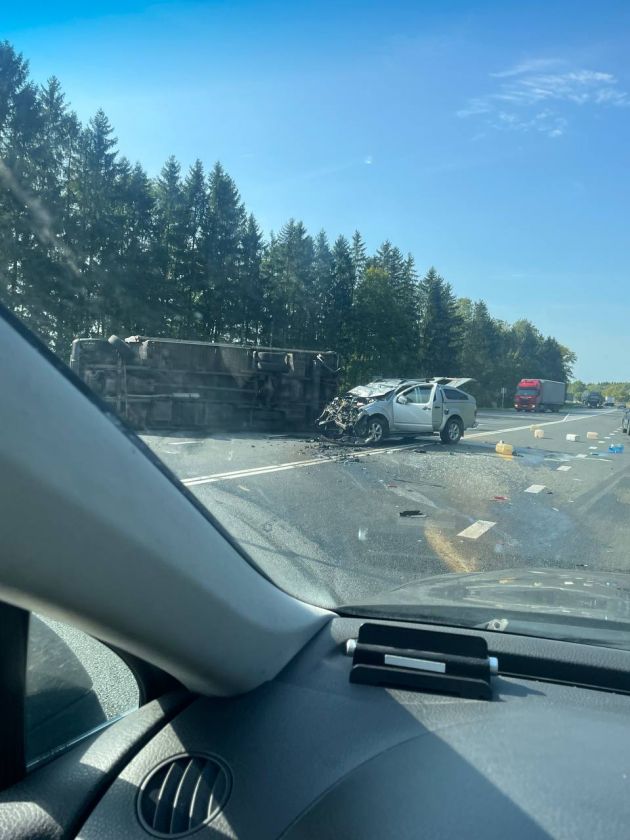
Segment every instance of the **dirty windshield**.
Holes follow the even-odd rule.
[[[306,601],[360,615],[408,617],[629,646],[630,376],[627,303],[630,94],[630,5],[623,3],[573,4],[367,2],[69,3],[13,5],[4,9],[0,47],[0,299],[96,394],[101,406],[121,418],[234,537],[252,562],[280,587]]]

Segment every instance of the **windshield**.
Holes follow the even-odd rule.
[[[607,621],[628,622],[629,421],[618,407],[630,401],[625,337],[629,313],[623,290],[628,273],[627,198],[630,186],[626,139],[630,125],[629,7],[616,5],[614,15],[567,3],[533,12],[526,4],[303,3],[235,3],[226,4],[98,4],[80,9],[52,3],[41,14],[27,7],[6,8],[0,55],[0,299],[138,435],[243,547],[252,564],[290,594],[314,604],[364,615],[423,616],[438,622],[476,624],[503,618],[549,636],[570,625],[599,645]]]

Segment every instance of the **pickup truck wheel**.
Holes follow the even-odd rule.
[[[371,445],[377,445],[383,441],[389,434],[389,428],[387,420],[383,417],[375,416],[367,419],[366,423],[362,430],[363,443]]]
[[[461,421],[456,418],[452,418],[447,421],[445,426],[440,433],[440,438],[444,444],[457,444],[460,440],[463,434],[463,427]]]

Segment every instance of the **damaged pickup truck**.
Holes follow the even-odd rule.
[[[390,435],[405,436],[431,435],[437,433],[444,444],[457,444],[466,430],[476,425],[476,399],[459,388],[472,380],[468,378],[435,377],[429,380],[395,379],[379,380],[354,388],[342,396],[338,396],[327,405],[317,421],[318,428],[325,436],[333,438],[349,438],[365,444],[377,444]]]

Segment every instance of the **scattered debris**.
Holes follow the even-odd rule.
[[[514,451],[514,447],[510,444],[505,443],[504,441],[500,440],[496,445],[495,450],[497,454],[504,455],[513,455]]]
[[[386,487],[391,488],[396,488],[399,486],[396,484],[392,483],[388,483],[387,482]]]
[[[357,536],[360,541],[366,541],[368,532],[366,528],[359,528]]]
[[[534,436],[535,438],[540,439],[545,437],[545,433],[543,429],[538,428],[534,430]]]
[[[418,510],[407,510],[399,512],[399,516],[404,518],[413,517],[425,517],[426,515],[422,511]]]
[[[599,436],[598,432],[588,431],[586,437],[589,440],[597,440]]]
[[[580,434],[568,433],[566,436],[566,440],[569,441],[574,442],[578,442],[580,439]]]
[[[495,495],[492,500],[497,501],[509,501],[509,497],[502,495]]]
[[[622,444],[612,444],[608,447],[608,451],[615,454],[619,454],[623,452],[624,450],[624,445]]]

